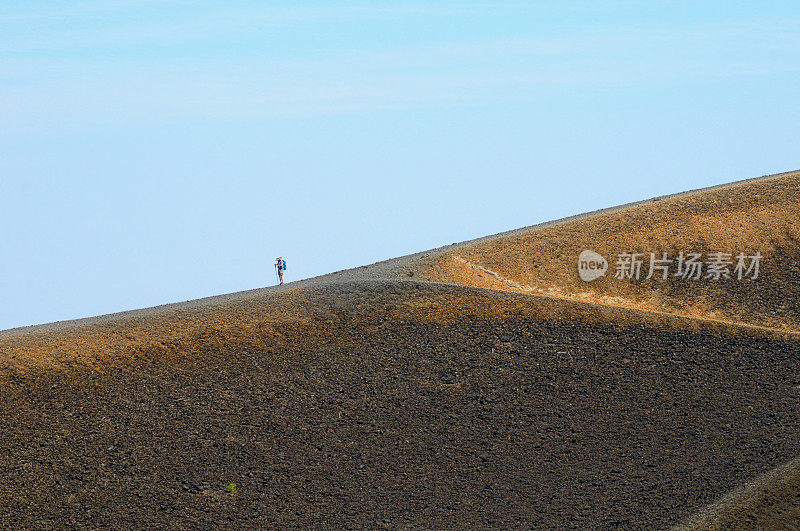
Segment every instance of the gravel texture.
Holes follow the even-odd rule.
[[[662,201],[657,198],[289,284],[106,316],[0,331],[0,528],[268,528],[272,527],[359,528],[518,528],[659,528],[690,521],[694,512],[713,505],[744,482],[796,457],[800,448],[800,343],[797,334],[587,302],[432,282],[431,267],[455,248],[466,251],[501,237],[528,237],[531,231]],[[736,506],[739,513],[716,522],[791,524],[789,509],[777,521],[767,508],[799,504],[794,467],[764,496]],[[761,292],[758,309],[785,308],[790,295],[778,288]]]
[[[582,305],[468,288],[406,282],[359,282],[294,291],[291,298],[275,294],[224,309],[254,327],[244,334],[196,331],[191,342],[138,350],[132,359],[99,372],[85,366],[7,374],[2,384],[0,467],[0,519],[5,527],[219,528],[296,527],[564,527],[568,528],[661,527],[678,522],[747,478],[789,459],[800,451],[800,363],[796,340],[684,321],[664,326],[655,318],[625,319]],[[301,306],[304,318],[271,328],[275,318],[259,308],[283,305]],[[229,482],[237,485],[236,495],[225,492]]]

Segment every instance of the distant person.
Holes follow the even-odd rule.
[[[284,284],[284,272],[286,269],[286,261],[281,258],[283,257],[277,257],[276,260],[275,267],[277,272],[280,286]]]

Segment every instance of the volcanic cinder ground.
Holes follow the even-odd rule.
[[[0,528],[104,527],[119,528],[419,527],[664,528],[799,528],[800,523],[800,301],[800,173],[794,172],[656,199],[527,228],[282,286],[101,317],[0,332]],[[667,254],[720,252],[762,256],[758,278],[685,279],[671,275],[642,278],[615,278],[615,257],[624,252]],[[609,258],[608,274],[587,284],[578,277],[577,256],[585,248]]]

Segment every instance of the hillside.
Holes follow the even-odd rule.
[[[794,330],[800,330],[800,300],[789,295],[800,290],[800,175],[796,172],[673,197],[663,198],[566,222],[539,227],[456,247],[422,264],[413,272],[426,280],[471,285],[495,289],[552,296],[648,310]],[[705,259],[713,252],[728,253],[730,278],[706,282],[704,270],[699,279],[676,276],[678,254],[701,253]],[[577,258],[584,249],[590,249],[607,258],[610,266],[606,276],[585,283],[576,273]],[[615,278],[615,263],[620,253],[641,253],[641,278]],[[734,270],[739,252],[748,257],[761,254],[759,276],[751,281],[754,272],[739,279]],[[648,280],[650,252],[660,259],[667,255],[668,278],[663,278],[664,269],[656,269]]]
[[[4,527],[135,527],[177,525],[188,528],[294,526],[337,527],[665,527],[685,523],[712,527],[722,522],[793,523],[798,514],[774,508],[797,503],[796,468],[778,467],[800,455],[800,311],[793,294],[800,283],[799,172],[641,203],[452,246],[284,286],[97,318],[0,332],[0,473],[0,511]],[[577,257],[587,247],[609,258],[621,252],[758,252],[763,256],[758,279],[613,279],[613,259],[606,276],[587,283],[578,278]],[[740,497],[744,483],[775,468],[781,482],[761,480],[759,494]]]
[[[800,458],[796,458],[742,485],[716,502],[703,508],[679,526],[678,529],[714,530],[723,529],[793,529],[800,520]]]

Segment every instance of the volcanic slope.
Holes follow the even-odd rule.
[[[439,249],[285,286],[89,319],[0,332],[0,474],[0,521],[4,527],[133,527],[177,525],[184,528],[297,526],[354,527],[666,527],[683,523],[707,525],[710,508],[730,516],[731,498],[745,482],[800,456],[800,366],[797,307],[800,174],[795,172],[628,206]],[[615,252],[761,252],[761,272],[756,280],[613,279]],[[778,523],[791,524],[797,513],[774,508],[798,502],[794,468],[781,467],[783,482],[747,506]],[[577,278],[577,254],[589,247],[611,260],[608,276],[586,284]]]
[[[456,246],[430,257],[408,273],[427,280],[572,299],[689,316],[795,330],[800,330],[800,299],[794,296],[800,289],[800,175],[794,172],[674,196],[655,199],[559,223],[547,224]],[[696,252],[708,260],[713,252],[729,254],[732,279],[705,281],[706,270],[701,272],[701,279],[676,277],[680,252],[686,257]],[[610,264],[607,275],[589,283],[582,281],[576,273],[577,256],[586,248],[605,256]],[[640,279],[616,278],[615,263],[621,253],[638,253],[642,262]],[[740,279],[734,271],[739,253],[743,254],[745,267],[751,266],[750,255],[761,254],[759,276],[751,282],[754,271]],[[667,279],[663,269],[655,269],[648,280],[651,252],[658,260],[669,259]]]

